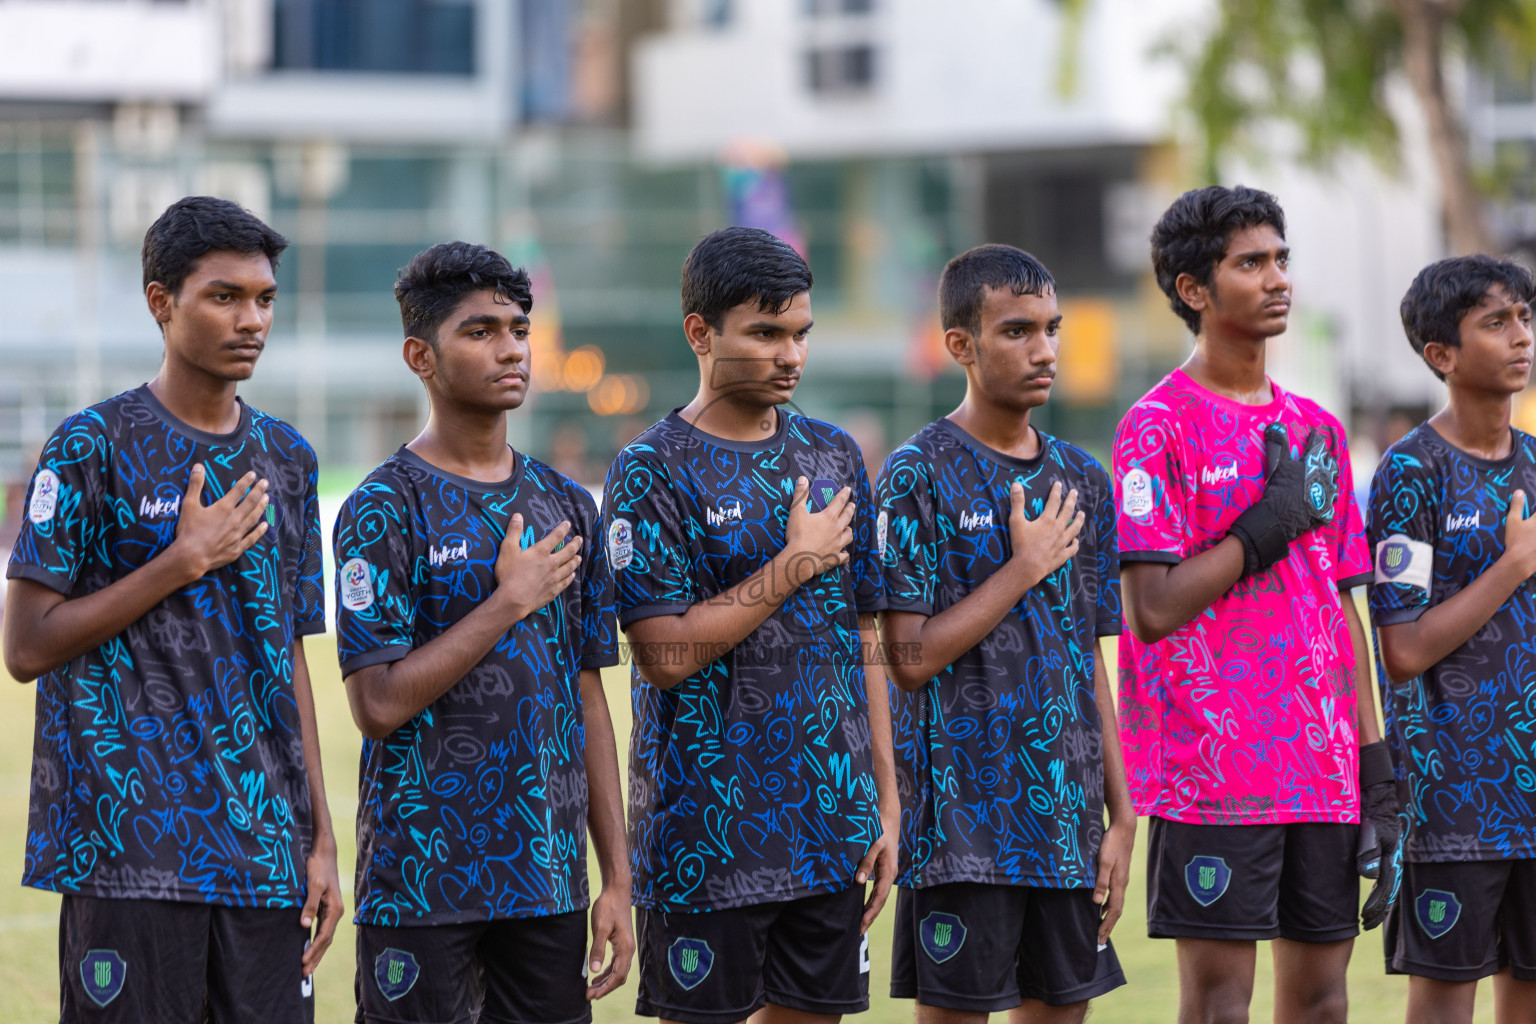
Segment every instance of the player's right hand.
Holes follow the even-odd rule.
[[[1243,543],[1245,554],[1244,576],[1265,571],[1287,558],[1290,544],[1310,530],[1331,520],[1338,493],[1337,463],[1329,449],[1326,435],[1314,428],[1309,433],[1301,461],[1292,457],[1284,425],[1275,423],[1265,430],[1267,476],[1265,488],[1257,502],[1238,516],[1228,531]]]
[[[1010,489],[1009,535],[1012,547],[1011,557],[1023,570],[1028,589],[1051,574],[1076,555],[1080,545],[1079,536],[1086,516],[1078,509],[1078,492],[1073,488],[1063,499],[1061,482],[1054,483],[1040,515],[1031,520],[1025,513],[1025,496],[1022,484],[1015,480]]]
[[[1536,574],[1536,516],[1531,515],[1528,498],[1524,490],[1515,490],[1512,495],[1505,523],[1505,552],[1502,557],[1513,558],[1525,578]]]
[[[200,462],[192,467],[188,486],[181,501],[173,546],[186,558],[191,572],[198,578],[239,558],[264,535],[268,527],[264,514],[270,499],[267,494],[268,483],[265,479],[257,480],[255,472],[248,472],[221,498],[207,506],[202,503],[202,494],[206,479],[206,466]]]
[[[523,516],[516,512],[511,518],[506,534],[500,546],[494,572],[498,590],[506,590],[514,598],[515,622],[541,609],[571,585],[580,567],[582,538],[578,535],[562,545],[570,534],[571,524],[564,520],[541,539],[528,548],[522,546]]]
[[[1386,741],[1377,741],[1360,748],[1359,784],[1361,792],[1361,823],[1362,837],[1368,830],[1374,846],[1360,849],[1358,867],[1361,874],[1376,880],[1361,912],[1362,925],[1367,931],[1381,924],[1397,898],[1401,883],[1403,841],[1405,837],[1395,778]]]
[[[823,510],[813,512],[807,506],[810,484],[806,477],[798,477],[788,509],[785,550],[790,557],[791,581],[797,586],[811,577],[848,562],[850,557],[847,549],[853,542],[852,520],[856,509],[851,499],[851,488],[844,486]]]

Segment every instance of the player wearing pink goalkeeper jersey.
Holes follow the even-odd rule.
[[[1154,270],[1173,307],[1196,335],[1193,354],[1134,405],[1118,427],[1113,457],[1127,634],[1120,639],[1119,690],[1125,761],[1137,813],[1149,815],[1148,924],[1151,936],[1177,938],[1181,988],[1180,1021],[1247,1020],[1258,939],[1274,939],[1276,1021],[1343,1021],[1347,1006],[1345,972],[1358,928],[1357,849],[1365,781],[1368,817],[1377,827],[1387,867],[1366,909],[1367,928],[1379,922],[1396,889],[1396,799],[1369,685],[1356,687],[1356,666],[1366,664],[1364,633],[1349,590],[1369,581],[1372,568],[1340,423],[1312,401],[1286,392],[1265,375],[1266,343],[1286,330],[1291,293],[1283,211],[1273,196],[1253,189],[1213,187],[1186,193],[1165,212],[1152,235]]]

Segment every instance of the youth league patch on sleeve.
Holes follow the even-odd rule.
[[[1432,576],[1433,560],[1433,547],[1427,543],[1414,540],[1402,534],[1394,534],[1377,544],[1374,584],[1391,583],[1412,586],[1429,593]]]
[[[886,551],[888,529],[888,514],[887,510],[882,509],[877,517],[876,526],[876,537],[875,537],[877,553],[882,559]]]
[[[1127,472],[1122,481],[1122,513],[1133,518],[1141,518],[1151,513],[1154,506],[1152,479],[1146,471],[1138,467]]]
[[[60,488],[60,478],[52,469],[42,468],[36,473],[28,513],[30,521],[35,524],[47,523],[54,517],[57,507]]]
[[[372,580],[372,572],[369,563],[361,558],[354,558],[344,563],[339,572],[340,579],[341,600],[343,607],[350,611],[364,611],[374,603],[375,597]]]
[[[617,518],[612,521],[608,530],[607,540],[610,569],[616,572],[624,569],[633,561],[633,524],[627,520]]]

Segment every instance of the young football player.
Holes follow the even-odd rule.
[[[888,606],[880,621],[897,692],[892,702],[902,821],[891,995],[916,999],[918,1022],[983,1024],[990,1012],[1023,1007],[1016,1020],[1081,1022],[1091,999],[1125,983],[1109,935],[1122,910],[1135,826],[1100,637],[1122,631],[1114,507],[1107,473],[1088,453],[1032,427],[1029,413],[1048,399],[1057,369],[1059,314],[1054,278],[1033,256],[1007,245],[984,245],[959,255],[948,263],[939,282],[940,315],[948,351],[967,373],[966,397],[956,410],[925,427],[889,456],[880,475],[877,532]]]
[[[626,445],[609,471],[605,495],[606,544],[615,579],[620,623],[629,637],[634,663],[629,816],[640,966],[638,1013],[691,1024],[731,1024],[766,1006],[765,1022],[828,1021],[868,1008],[867,929],[886,897],[895,869],[896,802],[885,677],[876,659],[875,613],[883,607],[870,489],[860,450],[846,432],[787,408],[806,364],[812,278],[804,259],[783,241],[759,229],[732,228],[712,233],[696,245],[682,269],[683,332],[701,367],[698,395]],[[865,881],[877,883],[866,903]]]
[[[1448,388],[1447,406],[1388,450],[1372,481],[1369,534],[1377,560],[1370,599],[1388,727],[1407,824],[1403,855],[1403,893],[1386,927],[1388,971],[1410,975],[1408,1019],[1414,1022],[1471,1022],[1477,980],[1492,975],[1499,1021],[1536,1020],[1536,666],[1532,659],[1532,625],[1536,620],[1536,520],[1528,515],[1536,487],[1536,438],[1511,427],[1512,399],[1529,385],[1532,355],[1531,306],[1536,287],[1523,266],[1485,256],[1465,256],[1434,263],[1416,276],[1400,307],[1409,343]]]
[[[378,467],[346,501],[335,526],[340,661],[354,718],[365,737],[359,783],[356,984],[361,1021],[430,1022],[471,1020],[561,1024],[591,1020],[589,1003],[624,983],[633,949],[622,804],[614,734],[598,670],[617,661],[611,580],[598,536],[597,504],[581,486],[507,444],[507,413],[522,406],[529,388],[531,290],[528,274],[484,246],[451,241],[414,256],[394,285],[404,328],[403,360],[425,386],[431,413],[421,433]],[[596,845],[603,890],[589,901],[586,844],[589,826]],[[586,909],[591,903],[592,945],[588,957]]]
[[[193,196],[174,203],[147,231],[142,256],[145,297],[164,340],[164,361],[153,380],[67,418],[45,446],[26,501],[22,529],[9,564],[4,643],[6,666],[17,680],[38,679],[31,799],[23,883],[60,894],[60,1021],[253,1022],[312,1021],[312,972],[331,940],[342,908],[303,637],[325,631],[315,452],[291,426],[245,405],[236,390],[254,371],[271,326],[283,237],[233,202]]]
[[[1292,297],[1284,215],[1275,197],[1255,189],[1212,186],[1184,194],[1163,215],[1152,233],[1153,265],[1159,285],[1195,336],[1193,354],[1132,407],[1118,428],[1114,450],[1119,543],[1127,625],[1119,651],[1122,736],[1130,788],[1139,813],[1152,816],[1148,836],[1148,923],[1151,936],[1177,938],[1181,1021],[1246,1020],[1253,984],[1257,939],[1273,939],[1277,1021],[1342,1021],[1347,1010],[1346,969],[1358,927],[1357,848],[1362,807],[1383,849],[1381,875],[1364,911],[1367,928],[1379,923],[1394,890],[1396,802],[1370,685],[1356,685],[1367,664],[1364,634],[1350,591],[1369,579],[1370,564],[1341,425],[1314,402],[1286,391],[1266,376],[1266,346],[1286,329]]]

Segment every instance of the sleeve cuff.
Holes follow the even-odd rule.
[[[597,670],[618,665],[621,661],[616,647],[595,653],[584,655],[580,666],[582,670],[592,669]]]
[[[874,614],[888,609],[889,603],[887,596],[882,595],[871,600],[856,602],[856,614]]]
[[[1184,559],[1180,556],[1165,551],[1120,551],[1119,558],[1122,565],[1132,562],[1149,562],[1176,565],[1181,563]]]
[[[413,648],[402,644],[395,644],[365,652],[341,661],[341,669],[343,678],[361,669],[375,665],[402,660],[410,654]]]
[[[1378,612],[1372,610],[1370,618],[1378,626],[1393,625],[1416,621],[1428,610],[1428,606],[1407,609],[1401,609]]]
[[[26,563],[12,562],[7,568],[7,579],[28,579],[47,587],[67,597],[73,588],[73,581],[44,568]]]
[[[1110,622],[1101,622],[1096,625],[1095,633],[1095,637],[1119,636],[1123,634],[1124,630],[1123,623],[1117,620]]]
[[[648,618],[661,616],[682,614],[692,607],[692,603],[680,602],[668,602],[640,605],[620,612],[618,618],[620,627],[624,628],[637,621]]]
[[[934,605],[930,602],[924,602],[901,598],[895,598],[887,597],[885,610],[914,613],[932,617],[934,611]]]
[[[326,623],[323,617],[318,619],[297,624],[295,628],[295,635],[300,637],[314,635],[324,634],[326,631]]]
[[[1340,591],[1347,591],[1371,583],[1373,579],[1373,572],[1367,571],[1350,575],[1339,580],[1337,586]]]

